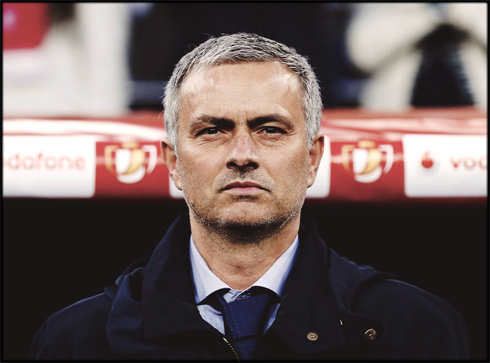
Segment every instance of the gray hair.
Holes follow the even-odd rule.
[[[163,104],[165,125],[169,140],[176,153],[177,151],[177,134],[180,105],[179,91],[184,80],[192,71],[197,72],[209,67],[219,65],[226,62],[235,63],[271,61],[279,61],[299,77],[303,91],[303,110],[305,117],[308,144],[311,148],[313,139],[319,130],[322,110],[322,103],[319,83],[306,57],[297,53],[295,49],[278,42],[254,34],[242,33],[226,35],[216,38],[212,37],[182,57],[176,66],[170,79],[165,88]]]

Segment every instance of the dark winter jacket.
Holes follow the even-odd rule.
[[[469,359],[468,333],[464,321],[449,303],[427,292],[405,283],[392,279],[368,266],[359,266],[331,251],[319,237],[313,222],[302,221],[298,257],[285,284],[276,320],[259,342],[254,353],[254,359],[270,360],[436,360]],[[188,215],[182,215],[173,224],[146,264],[130,266],[116,281],[116,286],[107,288],[104,293],[78,302],[50,316],[36,335],[33,344],[31,358],[41,360],[236,360],[237,356],[222,334],[202,319],[196,307],[189,255],[190,229]]]

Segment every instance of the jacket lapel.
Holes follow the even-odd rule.
[[[285,284],[281,304],[277,314],[276,319],[271,327],[297,354],[313,354],[318,352],[336,348],[346,345],[346,343],[337,309],[336,301],[331,289],[327,271],[327,256],[328,252],[323,242],[318,237],[314,223],[307,222],[306,227],[303,223],[300,230],[300,240],[298,257]]]
[[[195,303],[194,291],[189,254],[190,225],[188,215],[179,215],[153,253],[145,270],[142,293],[143,325],[145,339],[159,338],[184,332],[197,331],[218,332],[202,319]]]
[[[297,260],[285,284],[281,305],[278,311],[276,319],[271,328],[299,355],[313,355],[324,352],[346,348],[349,353],[355,354],[356,348],[364,347],[369,343],[366,339],[365,334],[370,329],[375,329],[380,339],[382,335],[382,324],[371,318],[354,313],[350,309],[350,305],[361,285],[380,278],[391,277],[391,275],[380,273],[368,266],[358,266],[349,260],[341,258],[334,252],[328,249],[323,241],[318,235],[314,221],[303,220],[300,231],[300,246]]]

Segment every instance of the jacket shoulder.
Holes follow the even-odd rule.
[[[469,359],[469,344],[468,331],[465,323],[461,316],[450,303],[424,290],[404,282],[395,280],[393,275],[380,272],[369,266],[357,264],[329,250],[329,273],[332,289],[339,305],[355,314],[378,321],[382,327],[381,338],[376,341],[375,348],[376,353],[373,357],[384,357],[391,359]]]
[[[408,341],[418,342],[419,351],[425,349],[432,354],[433,359],[469,359],[469,347],[467,326],[461,316],[450,303],[424,290],[407,283],[392,279],[382,279],[357,292],[351,308],[354,311],[378,320],[383,324],[385,332],[393,342],[403,336],[405,346],[409,346]]]
[[[337,303],[342,307],[347,308],[351,305],[353,300],[358,293],[364,289],[364,287],[383,279],[395,277],[393,275],[383,272],[379,272],[372,267],[367,265],[358,265],[354,262],[344,257],[339,256],[335,251],[329,249],[328,266],[328,271],[332,290],[337,299]]]
[[[105,292],[75,303],[53,314],[46,320],[41,328],[35,335],[31,351],[31,359],[84,359],[75,353],[80,350],[85,351],[84,355],[90,360],[91,349],[103,350],[106,345],[105,330],[105,326],[112,306],[112,302]]]
[[[459,315],[450,303],[424,290],[407,283],[393,279],[385,279],[377,281],[363,290],[359,291],[353,303],[359,309],[361,309],[373,316],[399,325],[408,326],[413,325],[413,317],[417,316],[427,322],[427,324],[445,323],[457,314]]]
[[[410,284],[394,279],[393,275],[377,271],[372,267],[365,265],[358,265],[344,257],[340,256],[330,249],[330,266],[329,271],[333,292],[340,297],[339,303],[348,309],[359,310],[369,317],[387,322],[408,329],[417,327],[416,322],[422,322],[428,326],[446,326],[455,323],[464,326],[464,322],[459,314],[450,303],[424,290]]]

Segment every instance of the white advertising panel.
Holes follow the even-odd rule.
[[[482,197],[487,196],[487,135],[416,135],[409,134],[402,137],[404,161],[405,194],[409,197]]]
[[[88,198],[93,196],[95,191],[96,147],[94,138],[89,136],[3,136],[3,195],[9,197],[54,197],[77,198]]]

